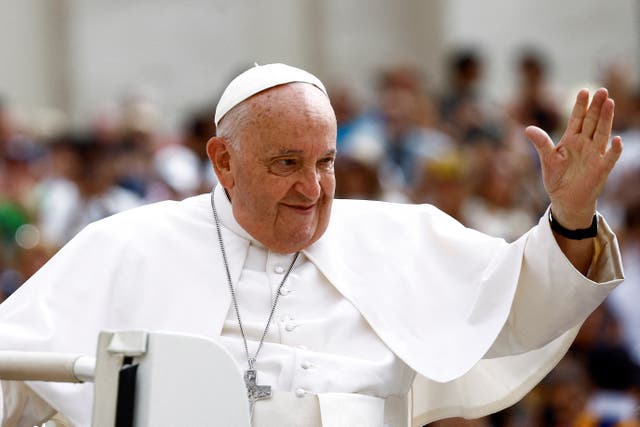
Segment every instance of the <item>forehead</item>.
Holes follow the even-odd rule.
[[[246,102],[248,111],[253,119],[267,121],[285,119],[293,120],[294,119],[307,117],[313,119],[318,119],[322,118],[330,120],[335,118],[333,111],[328,98],[321,90],[314,86],[306,83],[291,83],[271,88],[257,94],[250,98]]]
[[[274,151],[298,149],[303,151],[311,145],[325,151],[335,148],[336,130],[336,122],[334,113],[327,96],[315,86],[303,83],[295,83],[276,87],[260,93],[246,101],[244,119],[242,125],[243,142],[256,145],[262,150]]]

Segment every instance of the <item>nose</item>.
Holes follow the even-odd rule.
[[[321,190],[320,180],[321,178],[319,171],[314,168],[308,168],[300,172],[300,176],[296,184],[295,189],[309,200],[315,202],[319,198]]]

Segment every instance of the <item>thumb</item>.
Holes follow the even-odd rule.
[[[545,157],[554,150],[554,143],[546,132],[540,128],[535,126],[528,126],[524,132],[525,136],[532,142],[541,159]]]

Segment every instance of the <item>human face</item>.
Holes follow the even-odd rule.
[[[335,187],[334,166],[336,151],[336,119],[328,99],[320,90],[310,84],[296,83],[276,87],[261,93],[248,100],[248,111],[234,148],[229,148],[229,178],[223,184],[230,195],[234,215],[239,224],[251,235],[270,249],[280,253],[290,253],[304,249],[319,239],[328,226]]]

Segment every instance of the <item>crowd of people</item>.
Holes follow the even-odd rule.
[[[563,129],[566,118],[562,101],[573,94],[553,92],[548,77],[548,65],[537,51],[522,52],[515,71],[519,83],[509,103],[503,104],[488,99],[482,91],[485,65],[481,56],[472,50],[454,52],[447,65],[448,86],[440,89],[426,87],[420,70],[403,65],[381,71],[377,84],[376,101],[371,105],[361,105],[347,86],[328,88],[338,122],[338,156],[335,167],[337,198],[356,198],[403,203],[432,203],[467,226],[512,242],[534,225],[549,203],[542,185],[537,154],[522,134],[525,125],[536,125],[553,134]],[[159,131],[160,114],[150,101],[135,97],[126,99],[115,113],[100,115],[82,132],[17,119],[10,104],[0,102],[0,303],[11,294],[86,224],[129,208],[166,199],[180,199],[211,190],[216,180],[206,155],[205,144],[215,133],[213,118],[214,107],[196,111],[185,120],[180,136],[166,135]],[[640,310],[636,307],[640,297],[640,98],[640,91],[627,68],[614,64],[604,70],[600,84],[608,88],[617,105],[613,134],[622,136],[625,148],[599,203],[599,209],[616,232],[621,244],[626,280],[586,322],[568,354],[547,379],[516,406],[491,417],[474,421],[444,420],[432,425],[588,427],[640,425]]]

